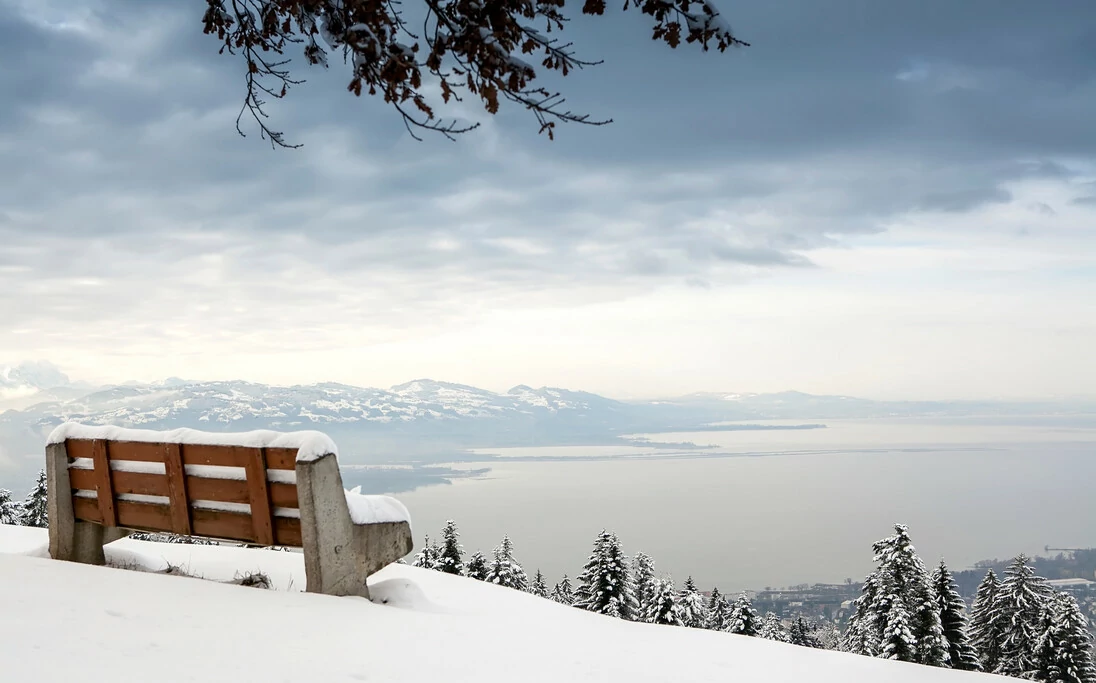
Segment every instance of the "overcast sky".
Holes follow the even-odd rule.
[[[80,379],[236,378],[281,383],[334,380],[380,387],[424,376],[502,390],[519,383],[581,388],[627,399],[704,390],[830,392],[879,397],[1030,397],[1095,393],[1096,358],[1096,4],[1091,1],[716,0],[749,47],[722,55],[656,45],[638,12],[573,22],[573,39],[586,56],[606,61],[563,82],[570,105],[616,121],[606,128],[563,127],[555,143],[538,136],[534,119],[512,108],[455,144],[436,137],[415,143],[381,101],[347,94],[342,64],[300,72],[309,81],[270,108],[274,125],[304,148],[278,151],[233,129],[244,86],[240,60],[216,55],[217,41],[201,33],[202,0],[0,0],[0,362],[47,358]]]

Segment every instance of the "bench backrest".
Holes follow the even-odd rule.
[[[258,448],[254,447],[68,438],[64,441],[68,457],[68,468],[75,519],[112,527],[165,532],[247,542],[256,544],[301,547],[302,543],[295,465],[297,448]]]

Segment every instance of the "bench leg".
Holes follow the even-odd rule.
[[[103,545],[128,535],[128,530],[111,527],[107,528],[95,523],[77,521],[74,515],[66,449],[64,443],[48,445],[46,451],[48,524],[50,556],[55,559],[98,565],[105,564]]]
[[[330,453],[314,461],[297,463],[296,468],[302,538],[307,582],[306,591],[331,595],[370,597],[366,580],[368,575],[366,558],[361,554],[360,544],[355,542],[355,528],[351,521],[336,457]]]

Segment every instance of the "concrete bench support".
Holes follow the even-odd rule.
[[[47,497],[49,544],[50,555],[54,559],[97,565],[105,565],[104,545],[129,535],[129,530],[114,527],[105,527],[99,524],[75,520],[72,496],[67,494],[71,489],[68,466],[68,459],[65,444],[49,444],[46,449]]]
[[[369,597],[366,581],[368,576],[409,553],[413,546],[410,525],[406,521],[382,523],[355,524],[351,517],[336,457],[331,453],[311,461],[297,462],[296,473],[307,584],[306,591],[331,595]]]

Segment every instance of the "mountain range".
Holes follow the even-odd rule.
[[[0,411],[0,454],[0,467],[24,454],[38,462],[42,441],[53,427],[65,421],[159,429],[186,427],[217,431],[322,429],[363,463],[445,462],[460,459],[467,449],[516,446],[617,444],[623,434],[753,428],[742,421],[791,420],[956,415],[1012,415],[1062,413],[1096,413],[1096,402],[893,402],[789,392],[767,394],[699,393],[665,400],[619,401],[583,391],[519,385],[502,394],[461,384],[421,379],[383,389],[332,383],[280,386],[240,381],[192,381],[175,378],[153,383],[134,383],[97,387],[73,382],[51,363],[38,362],[0,368]]]

